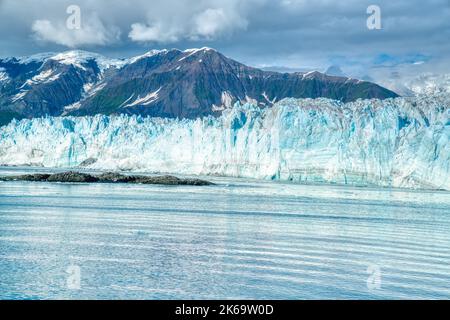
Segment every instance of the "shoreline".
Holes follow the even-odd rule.
[[[216,185],[216,183],[210,182],[209,177],[213,180],[218,178],[229,179],[241,179],[254,182],[271,182],[275,184],[283,184],[309,186],[338,187],[349,187],[369,189],[397,190],[401,191],[422,192],[439,192],[450,193],[450,190],[439,188],[400,187],[369,183],[365,184],[353,183],[348,183],[309,181],[275,180],[263,179],[241,176],[232,176],[213,174],[202,175],[178,173],[166,172],[153,172],[126,170],[115,170],[73,167],[51,167],[27,165],[10,165],[0,164],[0,169],[19,169],[16,171],[31,171],[30,175],[40,173],[52,174],[54,173],[75,172],[84,173],[96,176],[108,173],[112,173],[125,176],[152,177],[183,177],[179,179],[208,181],[211,185]],[[0,181],[11,181],[12,175],[4,176],[0,176]],[[99,183],[108,183],[100,181]],[[18,176],[28,175],[22,174]]]
[[[17,181],[40,182],[80,183],[113,183],[136,184],[173,185],[182,185],[201,186],[216,185],[213,183],[206,180],[194,178],[181,178],[171,175],[148,176],[138,175],[126,175],[115,172],[106,172],[99,174],[92,174],[73,171],[65,171],[67,172],[53,173],[34,173],[22,175],[4,176],[0,176],[0,181]]]

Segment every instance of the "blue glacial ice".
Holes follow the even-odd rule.
[[[270,108],[262,109],[250,104],[237,104],[218,118],[209,117],[193,120],[164,119],[122,115],[106,116],[54,118],[50,117],[28,120],[14,121],[0,129],[0,165],[33,165],[49,167],[75,167],[87,159],[97,159],[89,168],[108,170],[126,170],[183,174],[217,175],[314,183],[332,183],[374,185],[396,187],[450,189],[450,100],[448,95],[430,97],[401,98],[382,100],[360,100],[347,104],[327,99],[284,99]]]

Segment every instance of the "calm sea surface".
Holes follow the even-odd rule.
[[[209,178],[219,185],[206,187],[129,185],[121,184],[80,184],[0,182],[0,299],[291,299],[333,299],[340,298],[363,299],[450,298],[450,193],[334,186],[314,186],[235,179]],[[0,168],[0,175],[40,171],[45,169]]]

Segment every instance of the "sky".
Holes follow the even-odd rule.
[[[43,52],[79,49],[97,52],[107,56],[124,58],[141,54],[152,49],[173,48],[183,49],[208,46],[216,49],[228,56],[246,64],[257,67],[282,68],[286,70],[324,70],[331,65],[338,65],[346,74],[359,76],[398,72],[450,72],[450,0],[398,0],[394,1],[376,0],[212,0],[139,0],[122,1],[116,0],[0,0],[0,56],[22,56]],[[380,11],[380,28],[368,29],[368,19],[373,23],[373,11],[367,10],[370,5],[377,5]],[[73,6],[80,9],[79,19],[73,15]]]

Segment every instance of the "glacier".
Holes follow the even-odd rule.
[[[261,108],[250,103],[242,105],[238,103],[217,118],[209,117],[193,120],[168,119],[121,115],[82,117],[49,117],[14,121],[0,128],[0,165],[24,165],[54,167],[76,167],[86,161],[91,169],[116,170],[197,175],[214,175],[290,181],[306,183],[327,183],[450,190],[450,99],[448,95],[436,95],[382,100],[359,100],[349,103],[326,99],[284,99],[270,108]]]

